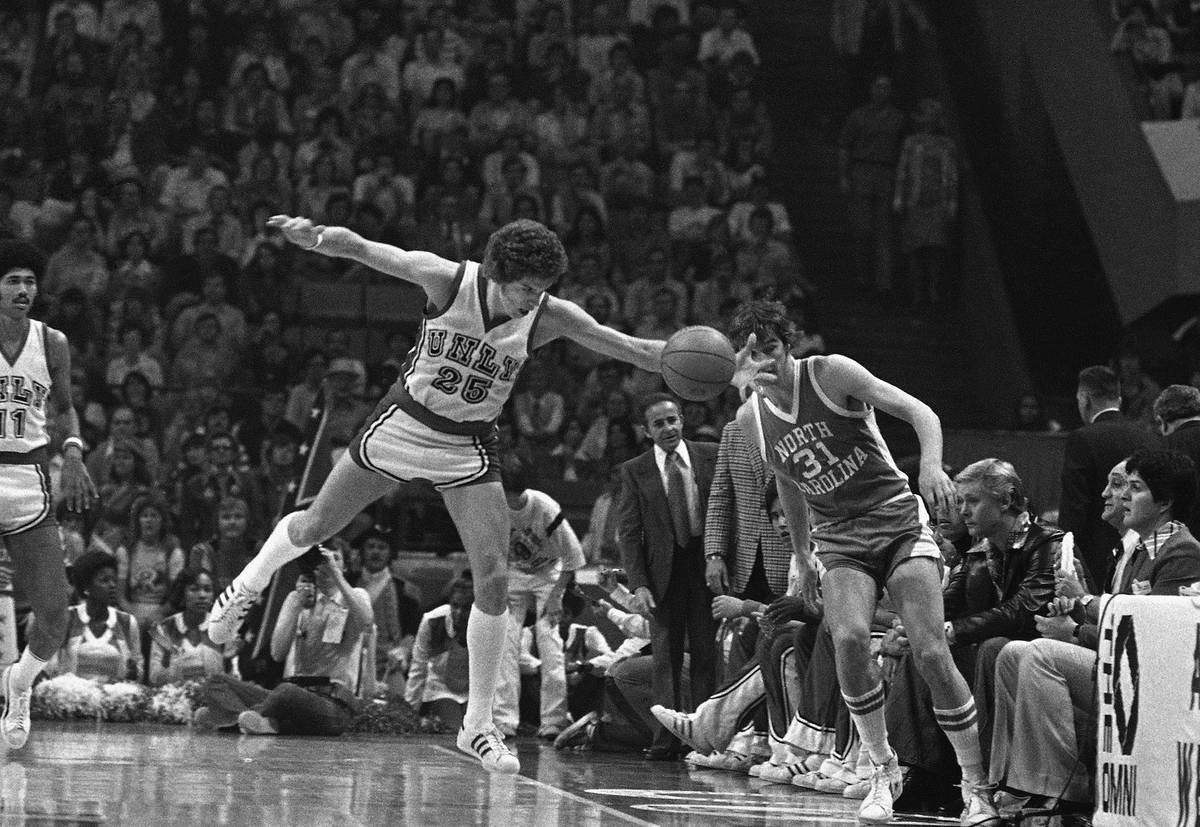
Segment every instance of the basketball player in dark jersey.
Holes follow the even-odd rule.
[[[750,384],[751,396],[738,412],[738,422],[753,438],[774,470],[805,589],[814,589],[816,575],[809,547],[810,535],[826,572],[821,581],[826,617],[835,642],[837,669],[844,698],[875,768],[868,793],[859,810],[860,824],[888,823],[903,782],[897,760],[888,743],[884,717],[884,689],[879,668],[869,652],[870,624],[880,592],[886,588],[902,619],[920,672],[931,689],[937,720],[954,748],[963,772],[963,825],[1000,824],[985,781],[972,694],[952,662],[946,638],[941,591],[941,556],[931,532],[925,501],[940,511],[955,507],[954,487],[942,467],[942,436],[939,418],[925,403],[873,375],[857,362],[843,356],[816,356],[797,360],[788,354],[794,330],[781,303],[759,300],[742,305],[733,317],[731,335],[739,358],[739,378],[750,364],[758,369]],[[921,447],[920,486],[924,501],[910,490],[907,480],[897,468],[874,420],[876,408],[912,424]]]

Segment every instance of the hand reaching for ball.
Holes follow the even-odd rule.
[[[764,386],[775,383],[779,378],[772,369],[775,360],[766,354],[756,357],[757,341],[756,335],[751,333],[742,349],[735,354],[735,371],[730,383],[740,390],[750,389],[759,390]]]

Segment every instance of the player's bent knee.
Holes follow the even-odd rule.
[[[870,632],[869,627],[847,626],[830,630],[838,657],[842,658],[849,654],[867,653],[870,645]]]

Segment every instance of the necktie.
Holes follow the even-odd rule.
[[[677,453],[673,451],[667,455],[668,486],[667,494],[672,524],[677,546],[686,546],[691,540],[693,536],[683,473],[682,463]]]

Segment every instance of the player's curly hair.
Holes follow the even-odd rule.
[[[28,242],[17,240],[0,241],[0,277],[16,269],[29,269],[39,281],[43,276],[46,260],[43,254],[33,245]]]
[[[558,280],[567,270],[567,256],[563,245],[556,233],[539,222],[528,219],[518,219],[501,227],[490,235],[483,257],[482,270],[487,278],[501,284],[514,282],[523,277],[529,277],[540,280]]]
[[[788,315],[785,307],[780,301],[759,299],[743,303],[735,312],[731,321],[729,334],[734,347],[738,349],[743,348],[751,334],[755,335],[760,345],[772,337],[777,337],[786,347],[790,348],[795,332],[795,325]]]

